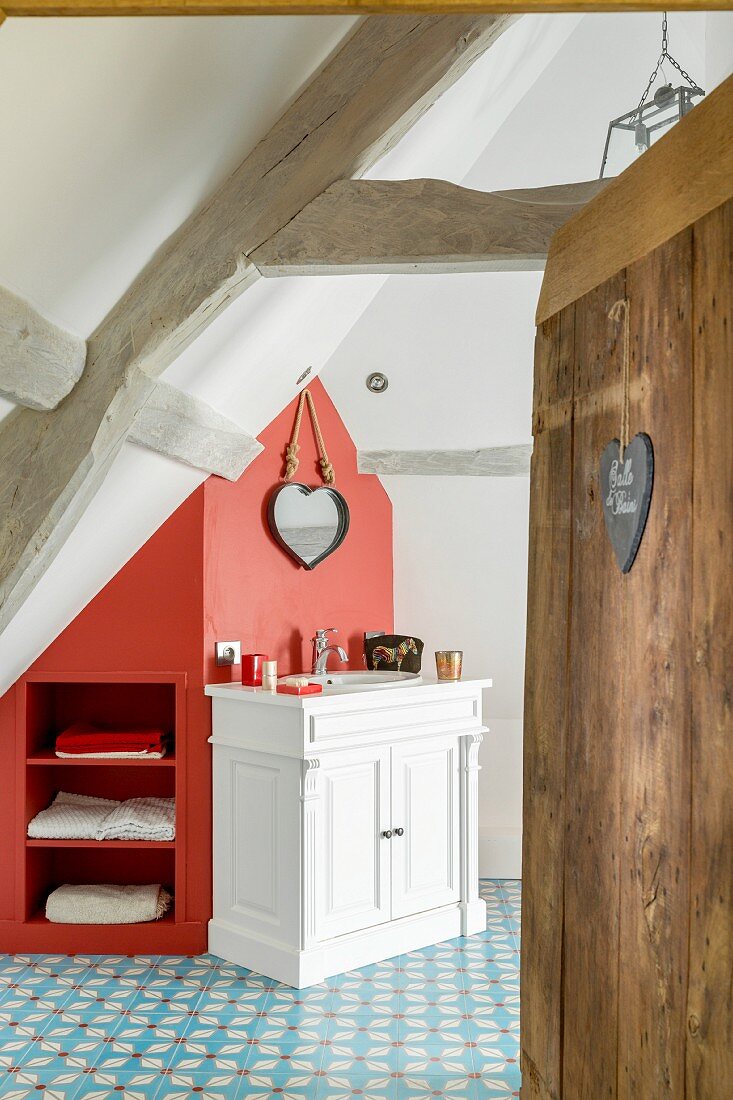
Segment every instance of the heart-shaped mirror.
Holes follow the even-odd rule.
[[[337,549],[343,541],[349,528],[349,510],[345,498],[336,490],[328,485],[312,489],[304,484],[291,482],[280,486],[272,493],[268,505],[268,522],[272,535],[281,547],[297,562],[305,568],[311,570]]]

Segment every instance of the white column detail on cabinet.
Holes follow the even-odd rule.
[[[461,737],[462,748],[461,793],[463,808],[460,816],[461,822],[462,886],[461,884],[462,935],[469,935],[468,929],[472,924],[472,910],[481,904],[478,891],[478,776],[481,767],[478,762],[479,751],[483,738],[483,732],[473,732]]]
[[[301,853],[303,873],[302,906],[301,922],[302,936],[301,950],[306,950],[314,944],[316,936],[317,914],[317,877],[316,873],[317,835],[317,805],[319,798],[318,782],[320,771],[320,760],[314,757],[303,759],[301,781],[301,836],[302,840]]]

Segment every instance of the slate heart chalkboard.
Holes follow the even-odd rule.
[[[321,486],[315,489],[300,483],[290,482],[275,489],[268,502],[268,522],[272,535],[280,546],[299,564],[307,569],[312,570],[342,544],[349,527],[349,510],[345,498],[331,486]]]
[[[612,440],[603,451],[600,462],[600,479],[603,510],[606,527],[621,573],[629,573],[639,548],[646,524],[651,499],[654,473],[654,459],[652,441],[646,433],[639,433],[627,444],[623,457],[619,454],[620,444],[618,439]]]

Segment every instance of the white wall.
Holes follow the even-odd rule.
[[[382,478],[393,505],[395,552],[395,621],[398,632],[415,633],[425,641],[424,669],[434,673],[434,651],[439,648],[463,648],[467,675],[492,676],[495,686],[485,693],[485,715],[490,731],[481,749],[480,798],[481,874],[494,877],[519,877],[521,862],[522,722],[529,478],[431,477],[405,476]],[[491,273],[450,276],[409,276],[391,278],[351,329],[321,375],[360,448],[468,448],[530,442],[534,327],[531,320],[542,275],[535,273]],[[373,369],[385,370],[391,383],[385,394],[371,395],[363,381]]]
[[[445,648],[463,648],[465,676],[492,676],[495,685],[484,693],[484,709],[489,730],[480,751],[480,873],[494,877],[518,877],[521,862],[522,762],[522,711],[526,609],[528,478],[432,477],[387,477],[382,479],[393,503],[395,558],[395,622],[398,633],[416,633],[425,643],[423,668],[430,674],[435,674],[434,651]]]
[[[710,90],[716,86],[733,73],[733,12],[717,11],[707,13],[705,38],[706,48],[706,90]]]

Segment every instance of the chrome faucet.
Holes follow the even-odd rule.
[[[349,659],[343,648],[337,645],[329,645],[327,635],[338,632],[336,628],[316,629],[315,637],[311,639],[313,643],[313,652],[312,675],[326,673],[329,654],[335,652],[343,663]]]

